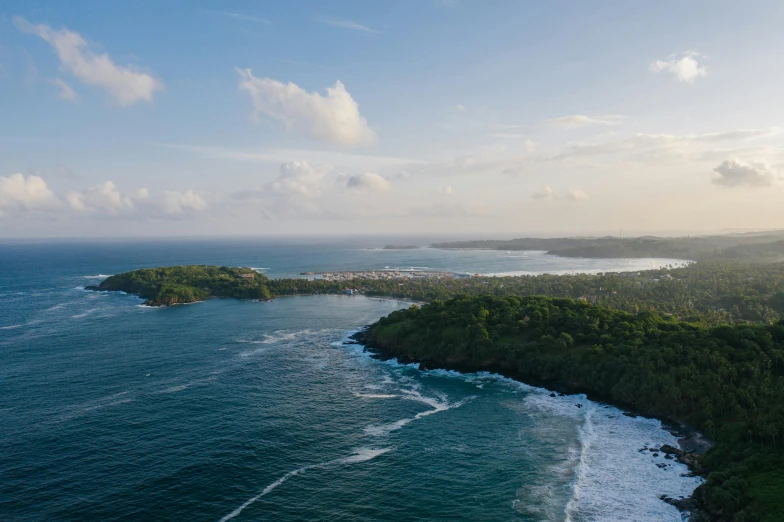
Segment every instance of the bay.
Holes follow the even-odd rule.
[[[414,268],[490,273],[524,273],[635,270],[677,262],[673,260],[587,260],[556,258],[541,253],[368,249],[368,242],[157,241],[153,242],[17,243],[0,245],[0,512],[9,520],[681,520],[678,510],[660,500],[659,495],[687,496],[699,482],[682,465],[637,450],[676,441],[656,420],[627,417],[615,408],[589,401],[582,396],[550,397],[549,392],[488,374],[464,375],[377,361],[346,340],[356,329],[410,303],[357,296],[286,297],[266,303],[220,300],[162,309],[147,308],[131,295],[86,292],[83,287],[111,274],[146,266],[195,263],[257,267],[273,277],[293,276],[305,271]]]

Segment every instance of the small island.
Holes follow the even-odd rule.
[[[402,245],[388,244],[383,247],[384,250],[409,250],[418,249],[422,247],[410,245]]]
[[[249,268],[238,268],[197,265],[141,269],[111,276],[96,286],[87,286],[87,290],[104,291],[119,291],[136,295],[145,299],[145,304],[151,306],[164,306],[202,301],[210,297],[232,297],[248,299],[268,299],[273,296],[267,285],[269,278]]]

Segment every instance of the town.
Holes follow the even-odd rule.
[[[424,271],[417,271],[386,269],[379,270],[352,271],[334,272],[304,272],[299,275],[314,277],[323,280],[336,282],[361,279],[370,280],[388,280],[399,279],[403,280],[414,279],[434,279],[457,278],[471,277],[470,274],[446,272]]]

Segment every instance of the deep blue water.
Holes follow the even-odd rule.
[[[626,417],[617,410],[576,396],[551,398],[545,391],[488,375],[463,375],[417,369],[370,358],[357,346],[342,343],[353,330],[409,303],[356,296],[285,297],[268,303],[221,300],[163,309],[146,308],[132,295],[85,292],[82,286],[100,281],[99,277],[148,265],[203,263],[266,268],[271,278],[315,270],[417,267],[483,273],[637,269],[655,263],[649,260],[565,260],[533,253],[366,250],[361,244],[274,244],[257,241],[3,244],[0,249],[0,520],[284,520],[652,520],[681,520],[678,512],[657,497],[686,495],[698,484],[681,465],[637,451],[645,445],[675,442],[656,420]]]

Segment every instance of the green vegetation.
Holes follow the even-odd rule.
[[[464,371],[493,370],[528,382],[549,383],[624,405],[649,415],[684,421],[703,430],[717,444],[699,461],[710,472],[704,485],[694,494],[712,520],[757,521],[781,520],[784,512],[784,452],[780,450],[784,433],[784,320],[772,325],[727,325],[710,328],[650,312],[632,314],[565,299],[487,295],[474,297],[462,296],[394,312],[371,326],[366,335],[367,346],[388,355],[421,362],[428,367],[452,368]]]
[[[112,276],[103,281],[100,285],[87,288],[102,291],[121,291],[138,295],[146,300],[145,304],[155,306],[190,303],[204,300],[209,297],[230,297],[252,299],[269,299],[271,294],[267,286],[268,280],[265,276],[247,268],[238,268],[192,265],[137,270]]]
[[[377,280],[360,279],[338,282],[302,279],[269,279],[251,269],[207,266],[185,266],[142,269],[109,277],[93,290],[119,290],[139,295],[152,306],[200,301],[211,296],[257,299],[267,299],[277,296],[326,293],[341,294],[350,289],[368,295],[404,298],[420,301],[444,300],[459,294],[478,295],[541,295],[577,299],[628,312],[661,312],[686,321],[714,325],[743,321],[769,324],[784,318],[784,263],[758,264],[719,261],[694,263],[688,267],[629,273],[523,276],[516,277],[424,278]]]
[[[528,250],[535,251],[545,251],[549,254],[567,257],[608,258],[642,258],[651,257],[684,259],[701,261],[718,259],[752,261],[757,262],[763,260],[770,261],[784,259],[784,232],[737,234],[715,236],[663,238],[650,236],[630,238],[604,237],[566,238],[543,239],[539,238],[522,238],[510,240],[485,240],[438,243],[431,245],[436,248],[455,249]]]
[[[771,323],[784,318],[784,263],[754,264],[726,261],[699,262],[682,268],[621,273],[503,277],[482,277],[439,279],[420,279],[352,282],[350,288],[361,288],[367,295],[385,295],[422,301],[443,300],[459,294],[478,295],[543,295],[576,299],[584,298],[588,302],[628,312],[657,311],[692,322],[697,321],[712,325],[741,321]]]
[[[726,260],[699,262],[685,267],[630,273],[531,276],[328,281],[301,279],[269,279],[251,269],[196,265],[142,269],[109,277],[93,290],[119,290],[141,296],[152,306],[186,303],[217,297],[266,300],[277,296],[344,292],[349,289],[368,295],[408,298],[431,304],[394,313],[373,325],[367,334],[371,345],[387,354],[436,366],[472,371],[488,369],[534,383],[548,383],[595,396],[655,416],[679,420],[701,429],[718,443],[699,461],[710,473],[695,495],[713,520],[760,521],[780,520],[784,509],[784,453],[780,448],[784,429],[784,263],[752,263]]]

